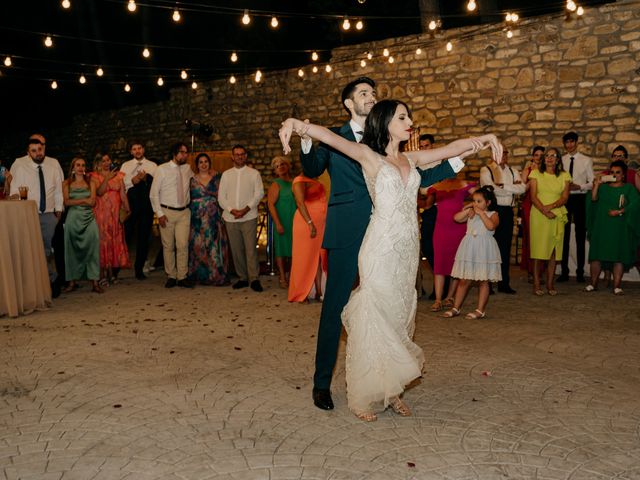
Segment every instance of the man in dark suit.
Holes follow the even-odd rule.
[[[313,394],[313,401],[318,408],[329,410],[334,408],[330,392],[330,385],[337,357],[337,352],[342,328],[341,313],[348,300],[357,276],[357,257],[370,217],[372,205],[360,165],[354,161],[328,146],[321,144],[315,149],[311,144],[309,137],[302,139],[302,151],[301,160],[304,174],[311,178],[317,177],[327,170],[331,178],[331,186],[323,245],[328,253],[328,274],[318,333]],[[375,82],[367,77],[360,77],[346,85],[342,92],[342,103],[350,116],[350,121],[332,131],[351,141],[361,141],[366,118],[376,101]],[[425,171],[420,170],[422,188],[454,175],[464,164],[458,159],[456,164],[452,159]]]

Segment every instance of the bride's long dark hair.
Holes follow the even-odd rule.
[[[388,128],[389,124],[396,112],[398,106],[403,105],[406,109],[411,119],[411,111],[406,103],[399,100],[389,99],[385,99],[376,103],[366,118],[362,142],[381,155],[386,156],[386,148],[390,140]]]

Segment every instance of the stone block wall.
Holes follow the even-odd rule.
[[[407,101],[413,110],[415,124],[444,142],[463,137],[494,131],[512,152],[512,164],[520,165],[534,144],[561,146],[561,135],[575,129],[581,136],[580,150],[594,158],[599,169],[606,164],[614,146],[624,144],[636,161],[640,152],[639,100],[640,74],[640,10],[635,0],[626,0],[587,10],[583,18],[566,21],[563,16],[547,16],[521,21],[510,40],[496,25],[446,31],[441,38],[417,35],[334,49],[329,74],[321,64],[318,73],[312,73],[309,65],[304,67],[305,77],[298,77],[298,69],[264,73],[262,83],[256,84],[251,76],[239,76],[235,86],[224,80],[205,83],[196,90],[187,87],[173,89],[169,101],[78,116],[71,126],[50,130],[48,141],[65,161],[78,152],[91,158],[97,147],[108,146],[118,159],[127,159],[127,141],[137,137],[146,143],[148,157],[164,158],[169,145],[176,140],[191,141],[182,123],[188,118],[211,124],[215,133],[208,139],[197,138],[196,147],[206,150],[224,150],[236,143],[246,144],[256,166],[266,172],[271,158],[281,152],[277,132],[281,120],[294,114],[324,125],[340,125],[346,117],[338,99],[342,86],[356,76],[367,75],[378,81],[379,98],[393,97]],[[5,134],[0,143],[0,155],[5,161],[21,154],[24,135]],[[475,177],[482,160],[472,158],[467,176]],[[388,48],[395,61],[390,64],[382,54],[383,48]],[[361,67],[366,52],[372,52],[374,57]],[[444,46],[451,37],[454,49],[448,52]]]

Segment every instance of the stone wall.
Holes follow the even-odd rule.
[[[208,150],[224,150],[236,143],[248,145],[257,168],[265,169],[271,158],[281,152],[277,132],[281,119],[294,114],[324,125],[339,125],[346,117],[338,101],[341,87],[356,76],[367,75],[378,81],[379,98],[392,97],[406,100],[413,108],[415,124],[424,132],[434,133],[439,142],[494,131],[512,151],[513,164],[519,164],[534,144],[561,146],[561,135],[570,129],[581,134],[581,151],[594,157],[597,164],[605,165],[615,144],[625,144],[634,160],[640,151],[639,105],[640,55],[640,10],[636,1],[626,0],[587,10],[583,18],[566,21],[563,16],[549,16],[521,21],[510,40],[496,25],[447,31],[442,38],[419,35],[339,48],[333,51],[332,72],[326,73],[323,64],[315,75],[307,65],[303,79],[299,77],[296,69],[265,73],[262,83],[256,84],[251,76],[239,77],[235,86],[224,80],[203,84],[196,91],[189,88],[173,89],[169,101],[76,117],[71,126],[50,131],[48,142],[64,161],[76,153],[92,155],[97,147],[109,146],[118,159],[127,159],[127,140],[138,138],[146,142],[148,157],[164,158],[168,145],[177,140],[190,140],[182,123],[189,118],[212,124],[216,133],[208,140],[197,139],[197,147]],[[23,135],[3,138],[0,146],[0,158],[13,158],[24,150]],[[470,161],[469,175],[474,177],[481,162],[477,159]],[[368,50],[375,55],[364,68],[359,65]],[[387,47],[396,62],[390,63],[380,53]],[[449,53],[444,46],[448,38],[453,39],[453,50]]]

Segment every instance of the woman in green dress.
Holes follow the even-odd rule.
[[[587,228],[589,243],[589,254],[591,282],[584,290],[588,292],[597,290],[598,280],[602,269],[613,270],[613,292],[617,295],[623,295],[621,285],[623,273],[634,265],[636,258],[637,247],[640,241],[640,197],[634,185],[626,183],[627,165],[622,161],[614,161],[611,165],[607,176],[600,174],[595,178],[591,195],[587,200]]]
[[[267,193],[268,207],[275,227],[274,238],[274,251],[279,272],[279,282],[281,288],[288,288],[287,274],[290,263],[292,252],[293,219],[296,209],[295,199],[292,192],[291,165],[290,160],[283,156],[277,156],[272,161],[271,165],[275,174],[275,178]]]
[[[541,162],[539,170],[532,171],[529,175],[530,195],[533,206],[530,215],[530,256],[534,261],[534,294],[540,296],[545,295],[540,285],[540,261],[547,261],[546,284],[548,293],[553,296],[558,294],[554,287],[555,262],[562,259],[564,227],[567,222],[567,211],[565,205],[569,197],[569,186],[571,182],[571,176],[566,172],[562,170],[561,156],[558,150],[552,147],[546,150],[543,163]]]
[[[76,289],[78,280],[87,279],[92,282],[92,291],[98,293],[104,293],[98,282],[100,277],[99,252],[99,231],[93,212],[96,196],[96,182],[92,181],[86,174],[86,161],[81,158],[74,158],[71,163],[69,176],[63,183],[64,206],[68,208],[64,228],[65,270],[66,278],[69,284],[64,291],[70,292]]]

